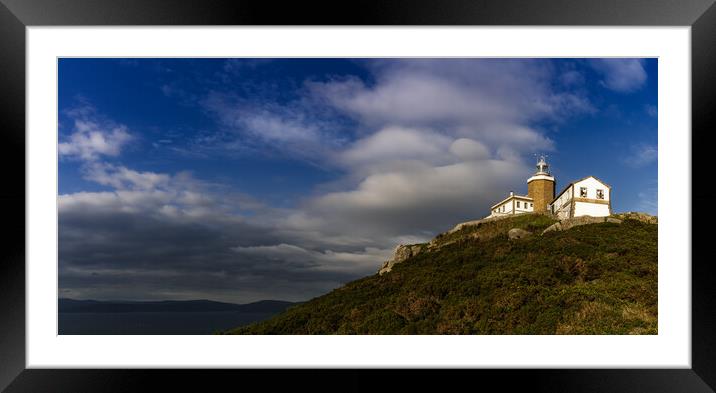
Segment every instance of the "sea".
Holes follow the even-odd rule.
[[[224,311],[206,311],[202,312],[128,312],[124,313],[104,312],[71,312],[58,314],[58,334],[63,335],[208,335],[254,322],[264,320],[276,314],[275,312],[262,313],[258,312]]]

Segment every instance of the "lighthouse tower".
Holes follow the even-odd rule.
[[[539,213],[543,213],[547,211],[549,206],[555,195],[555,179],[549,174],[549,165],[547,164],[544,156],[540,156],[536,166],[537,170],[535,174],[528,179],[528,197],[533,198],[534,208],[534,212]]]

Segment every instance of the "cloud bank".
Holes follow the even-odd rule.
[[[192,143],[195,148],[225,154],[268,154],[325,166],[343,175],[287,208],[272,207],[241,192],[201,181],[187,172],[165,173],[138,170],[102,160],[106,157],[118,157],[131,138],[127,127],[110,122],[96,123],[78,115],[71,135],[60,143],[61,155],[86,161],[81,170],[85,179],[107,189],[59,196],[61,296],[97,298],[185,299],[202,298],[239,302],[267,299],[306,300],[349,281],[375,272],[397,244],[424,241],[462,221],[484,217],[492,203],[529,176],[532,167],[531,154],[555,149],[546,127],[595,110],[586,96],[565,89],[555,80],[578,81],[579,75],[564,76],[547,61],[427,59],[370,61],[370,80],[347,76],[303,81],[292,100],[275,100],[269,97],[242,98],[230,91],[210,91],[196,104],[217,122],[216,132]],[[609,86],[630,87],[623,77],[613,76],[604,79]],[[237,64],[227,63],[227,71],[236,72]]]

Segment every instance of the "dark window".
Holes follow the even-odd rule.
[[[597,199],[604,199],[604,194],[603,190],[599,189],[596,192]]]
[[[520,202],[518,201],[517,200],[516,204],[519,209],[520,206]]]
[[[580,187],[580,197],[586,198],[587,196],[587,188],[585,187]]]

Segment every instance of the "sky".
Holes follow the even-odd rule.
[[[535,171],[536,155],[545,153],[560,192],[569,182],[591,175],[611,185],[613,212],[641,211],[657,215],[657,59],[417,59],[413,58],[197,59],[115,59],[61,58],[58,65],[59,255],[59,297],[107,300],[177,300],[202,299],[240,303],[268,299],[303,301],[325,293],[350,281],[375,273],[397,245],[424,242],[462,222],[489,216],[489,207],[513,191],[525,196],[528,177]]]

